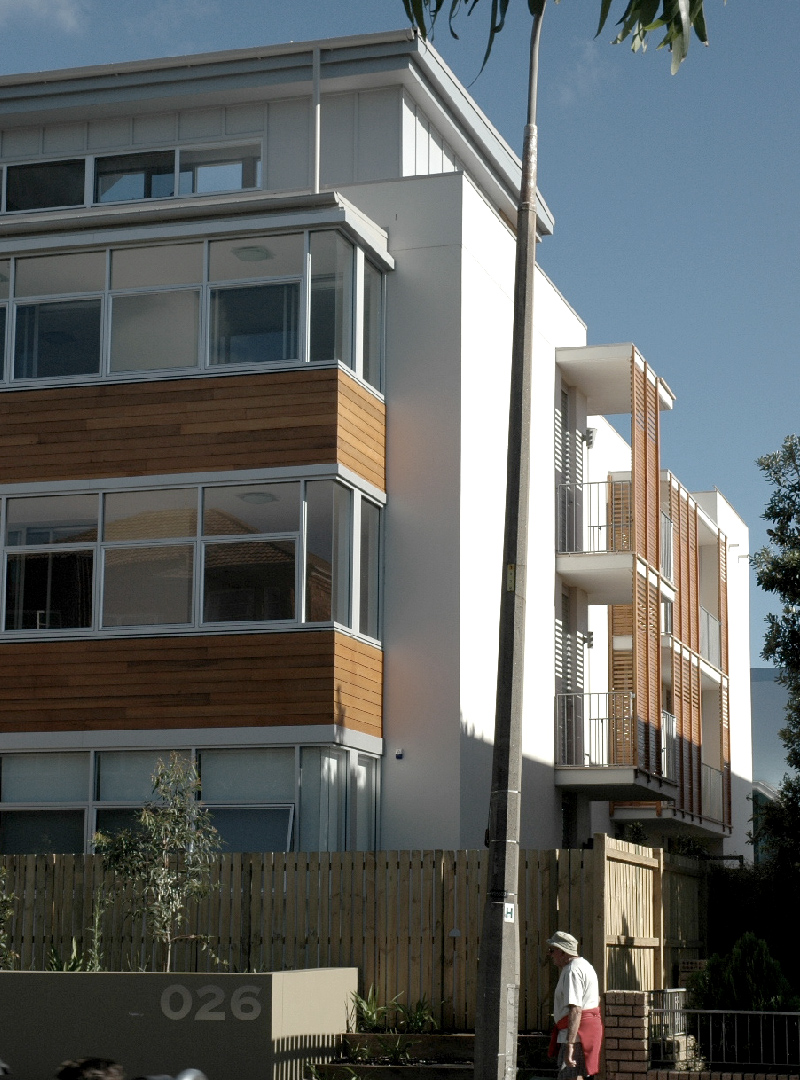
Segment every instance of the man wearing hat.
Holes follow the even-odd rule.
[[[599,1005],[599,989],[597,976],[590,963],[578,955],[578,943],[575,937],[563,931],[558,931],[547,941],[549,958],[561,972],[554,994],[554,1027],[550,1045],[550,1057],[558,1053],[559,1080],[583,1080],[598,1073],[603,1030]]]

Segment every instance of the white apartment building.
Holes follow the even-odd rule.
[[[0,851],[88,851],[94,829],[124,824],[147,796],[154,762],[173,749],[198,759],[206,802],[229,850],[457,848],[482,846],[488,806],[500,588],[518,160],[432,48],[408,31],[1,78],[0,337],[0,507],[3,542],[0,715]],[[751,769],[747,628],[747,529],[718,491],[690,494],[660,465],[659,425],[674,396],[631,344],[587,347],[587,327],[541,271],[536,278],[531,521],[525,673],[523,844],[550,848],[639,821],[655,841],[689,831],[718,851],[744,851]],[[539,232],[547,244],[554,222],[542,201]]]

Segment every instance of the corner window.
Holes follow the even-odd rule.
[[[377,552],[378,508],[336,479],[123,490],[99,494],[64,494],[5,499],[5,631],[29,633],[169,627],[190,630],[206,625],[337,622],[377,637]],[[357,499],[362,502],[361,568],[354,571],[353,523]],[[360,605],[350,594],[358,581],[362,591],[359,626],[352,620]]]
[[[311,274],[310,359],[314,361],[336,360],[352,366],[352,338],[354,250],[352,245],[336,231],[312,232],[310,240]]]
[[[253,368],[265,365],[297,365],[309,362],[344,363],[376,388],[381,379],[383,322],[382,275],[337,231],[331,230],[94,250],[0,260],[0,359],[7,343],[13,360],[5,371],[6,380],[44,380],[113,378],[141,372],[190,374],[226,367]],[[353,303],[357,290],[363,302]]]

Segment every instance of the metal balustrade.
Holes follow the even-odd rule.
[[[661,571],[662,575],[669,581],[673,581],[673,524],[671,518],[663,510],[661,513],[660,548]]]
[[[720,621],[704,608],[700,606],[700,650],[701,656],[714,666],[720,668],[721,649],[720,626]]]
[[[578,484],[560,484],[557,490],[557,549],[559,553],[632,551],[633,545],[633,514],[631,481],[606,481]]]
[[[701,790],[702,812],[704,818],[708,818],[723,823],[723,779],[721,770],[712,767],[702,762],[701,767]]]
[[[626,691],[614,691],[605,693],[563,693],[556,696],[556,765],[567,767],[636,765],[637,724],[634,709],[634,693]]]
[[[662,775],[667,779],[678,781],[678,756],[677,721],[675,716],[662,708],[661,719],[661,735]]]

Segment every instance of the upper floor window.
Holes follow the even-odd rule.
[[[9,212],[81,207],[89,201],[99,204],[206,194],[260,188],[262,175],[260,143],[212,147],[171,149],[10,165],[5,170],[4,209]]]
[[[382,276],[342,234],[331,230],[303,233],[245,236],[43,255],[26,255],[0,261],[0,357],[6,356],[6,381],[110,378],[138,372],[189,373],[226,366],[252,366],[314,362],[343,362],[374,385],[380,386],[382,327]]]
[[[285,623],[340,623],[373,638],[378,638],[379,508],[361,494],[332,479],[123,490],[97,493],[10,497],[5,500],[5,632],[96,631],[165,626],[180,629]]]

